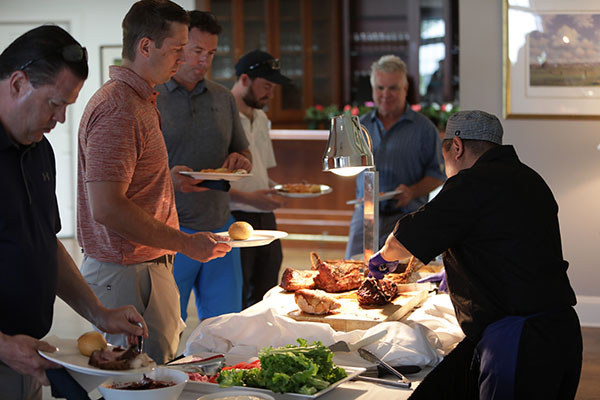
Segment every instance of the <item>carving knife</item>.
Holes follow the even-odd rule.
[[[364,359],[370,362],[378,364],[385,368],[390,374],[394,375],[400,379],[399,385],[400,384],[406,385],[403,387],[410,388],[411,386],[411,382],[395,369],[388,364],[380,358],[375,355],[369,351],[361,347],[358,351],[359,355]]]

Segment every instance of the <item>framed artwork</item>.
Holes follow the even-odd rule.
[[[101,80],[100,85],[104,84],[109,78],[109,66],[114,65],[121,65],[122,61],[122,54],[121,56],[122,46],[120,45],[106,45],[100,47],[101,76]]]
[[[503,54],[504,86],[504,118],[600,118],[600,0],[547,0],[541,1],[503,0]]]

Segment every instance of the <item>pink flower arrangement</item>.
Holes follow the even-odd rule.
[[[305,118],[308,122],[309,127],[318,126],[323,126],[327,127],[331,118],[341,114],[356,116],[361,116],[371,111],[375,105],[371,100],[360,105],[345,104],[340,110],[336,104],[325,106],[318,104],[306,110]],[[444,129],[447,121],[450,115],[459,110],[458,107],[450,103],[445,103],[440,105],[436,103],[426,105],[414,104],[410,106],[413,111],[418,112],[428,117],[440,129]]]

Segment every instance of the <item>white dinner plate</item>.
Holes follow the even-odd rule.
[[[226,388],[221,388],[218,384],[206,382],[201,382],[189,380],[187,386],[196,393],[210,393],[225,392],[234,390],[248,392],[245,394],[252,394],[252,392],[262,392],[272,396],[275,394],[270,390],[268,389],[234,386]],[[315,399],[333,390],[340,385],[350,380],[364,372],[367,369],[360,367],[355,367],[339,366],[347,372],[347,377],[329,385],[328,387],[312,395],[308,395],[296,393],[284,393],[286,398],[290,397],[298,399]],[[242,361],[248,362],[257,358],[252,358],[249,360],[248,357],[240,355],[226,355],[226,365],[234,365]],[[214,353],[199,353],[201,356],[206,357]],[[275,398],[280,394],[276,394]]]
[[[203,395],[196,400],[212,400],[235,399],[241,399],[248,398],[249,395],[254,396],[258,400],[275,400],[275,398],[268,394],[261,391],[257,391],[251,392],[247,390],[227,390],[227,391],[212,393]]]
[[[114,376],[127,375],[151,371],[155,369],[156,365],[143,368],[123,370],[107,370],[94,367],[88,364],[89,357],[84,356],[79,352],[76,339],[62,339],[54,336],[42,339],[58,349],[54,353],[42,351],[38,351],[41,356],[70,370],[84,374],[109,377]]]
[[[224,243],[228,244],[232,247],[255,247],[260,246],[267,245],[273,241],[287,236],[289,234],[286,232],[275,230],[254,230],[250,238],[243,240],[239,240],[217,241],[220,243]],[[215,234],[222,236],[229,237],[228,232],[220,232]]]
[[[218,180],[237,181],[244,178],[252,176],[252,173],[223,173],[211,172],[189,171],[179,171],[180,174],[190,176],[198,180]]]
[[[399,193],[400,195],[403,191],[399,190],[397,191],[392,191],[383,193],[379,195],[379,201],[389,200]],[[346,202],[347,205],[350,205],[362,203],[365,200],[362,198],[358,199],[354,199]]]
[[[321,192],[311,193],[297,193],[282,191],[283,185],[276,185],[273,187],[277,192],[278,195],[286,197],[295,198],[309,198],[316,197],[327,194],[332,192],[332,188],[327,185],[321,184],[320,185]]]

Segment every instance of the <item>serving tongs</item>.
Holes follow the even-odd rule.
[[[225,361],[225,356],[222,354],[212,356],[203,358],[197,355],[192,355],[173,360],[165,364],[167,366],[179,369],[185,372],[196,373],[200,373],[204,375],[211,376],[216,375],[224,365]]]
[[[410,388],[411,386],[411,382],[399,372],[387,363],[377,356],[364,348],[360,348],[358,351],[359,355],[364,359],[370,362],[375,363],[380,365],[384,368],[390,373],[400,379],[400,382],[395,382],[395,386]],[[372,378],[371,380],[376,378]]]

